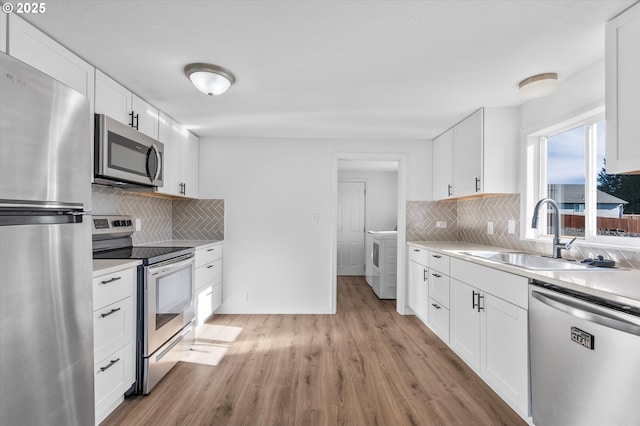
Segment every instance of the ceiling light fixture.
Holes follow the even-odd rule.
[[[557,80],[558,76],[557,73],[543,73],[525,79],[520,82],[519,85],[520,96],[522,100],[532,99],[542,97],[554,92],[557,87]]]
[[[185,66],[184,71],[186,75],[197,89],[202,92],[209,95],[219,95],[225,92],[236,80],[234,75],[228,70],[222,67],[216,65],[203,63],[193,63]]]

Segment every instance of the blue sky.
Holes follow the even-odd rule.
[[[585,126],[580,126],[548,138],[548,167],[547,171],[549,184],[585,184]],[[599,172],[604,165],[605,151],[605,121],[597,123],[596,127],[597,153],[597,167],[596,171]]]

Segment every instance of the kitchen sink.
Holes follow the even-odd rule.
[[[507,252],[485,251],[471,251],[462,253],[470,256],[477,257],[510,265],[530,270],[545,271],[592,270],[602,270],[598,268],[592,266],[565,259],[559,259],[521,252]]]

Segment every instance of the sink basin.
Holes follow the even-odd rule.
[[[464,254],[498,262],[530,270],[547,271],[584,270],[598,270],[599,268],[569,260],[563,259],[558,259],[520,252],[506,252],[484,251],[462,252]]]

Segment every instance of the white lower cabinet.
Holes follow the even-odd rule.
[[[196,330],[222,305],[222,243],[214,243],[197,249],[195,254],[196,260],[195,285],[197,301],[196,302]]]
[[[409,268],[408,305],[413,311],[416,316],[427,325],[428,319],[428,251],[421,249],[409,247]]]
[[[524,418],[529,417],[528,340],[528,325],[526,301],[524,307],[518,305],[518,291],[499,292],[500,286],[521,287],[526,293],[527,283],[526,278],[470,263],[454,259],[452,265],[450,287],[450,347],[506,402]],[[473,282],[466,283],[459,280],[460,275]],[[493,287],[497,295],[488,292],[485,287]],[[504,299],[510,297],[516,299],[508,301]]]
[[[130,267],[107,274],[95,276],[93,280],[94,322],[94,379],[95,401],[95,422],[99,425],[124,399],[124,394],[135,381],[135,351],[136,315],[135,310],[136,302],[136,267]]]

